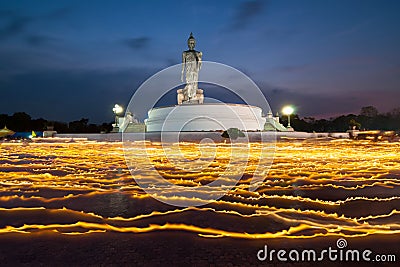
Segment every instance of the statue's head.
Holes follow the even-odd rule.
[[[192,33],[190,33],[190,38],[189,36],[187,43],[188,41],[188,47],[190,50],[194,50],[194,49],[196,42],[195,38],[194,38]]]

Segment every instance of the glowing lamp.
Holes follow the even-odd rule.
[[[123,108],[119,105],[117,104],[116,103],[113,109],[113,111],[115,114],[119,114],[123,112]]]
[[[294,110],[295,109],[291,106],[285,106],[282,110],[282,112],[283,114],[288,116],[288,124],[287,128],[291,128],[290,121],[290,115],[293,114]]]
[[[123,112],[123,108],[120,105],[116,104],[115,105],[113,109],[112,109],[115,115],[115,127],[116,127],[120,126],[117,124],[119,124],[118,119],[118,114],[121,114]]]

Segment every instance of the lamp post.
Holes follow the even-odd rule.
[[[121,114],[123,112],[123,108],[120,105],[116,104],[115,105],[113,109],[112,109],[115,115],[115,127],[116,127],[120,126],[118,124],[118,114]]]
[[[282,112],[283,114],[288,116],[288,122],[287,129],[290,131],[292,131],[295,130],[291,127],[290,122],[290,115],[293,114],[294,110],[295,109],[291,106],[285,106],[282,110]]]

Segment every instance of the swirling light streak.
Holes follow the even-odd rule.
[[[257,151],[261,151],[261,143],[248,143],[251,153],[242,179],[234,189],[221,199],[202,208],[172,209],[160,203],[155,204],[151,197],[137,186],[125,166],[121,143],[79,141],[72,143],[32,143],[25,145],[18,143],[0,143],[0,212],[10,217],[7,225],[0,229],[0,234],[19,233],[27,234],[39,231],[72,235],[112,232],[137,233],[160,231],[188,231],[208,238],[229,237],[250,239],[267,238],[310,238],[320,236],[334,236],[351,237],[373,235],[399,234],[398,211],[400,188],[400,162],[398,158],[400,147],[399,143],[351,142],[347,140],[317,141],[290,141],[277,143],[274,163],[258,190],[252,193],[247,190],[257,163]],[[216,158],[202,166],[201,172],[173,168],[172,162],[164,156],[161,143],[145,141],[148,151],[131,150],[135,164],[141,166],[143,155],[148,154],[152,157],[154,165],[164,177],[175,184],[193,187],[213,181],[219,174],[225,172],[231,151],[230,144],[218,144]],[[227,218],[233,216],[242,222],[237,226],[230,226],[226,229],[218,223],[210,221],[210,227],[204,227],[204,222],[196,222],[191,219],[193,213],[208,217]],[[199,160],[201,149],[212,149],[206,144],[201,144],[201,148],[191,143],[179,143],[179,148],[187,160]],[[28,223],[30,217],[41,212],[49,212],[55,219],[60,218],[60,223],[39,223]],[[256,223],[246,223],[253,219],[279,222],[285,229],[270,229]],[[131,201],[139,205],[137,210],[117,210]],[[201,202],[201,195],[218,193],[221,188],[209,187],[207,191],[201,192],[197,200]],[[150,185],[153,178],[138,168],[137,178],[148,180]],[[13,224],[12,218],[17,215],[27,222],[22,226]],[[115,205],[109,208],[95,204],[99,200]],[[78,220],[70,223],[61,223],[65,216]],[[171,187],[167,198],[177,198],[174,194],[175,188]],[[357,203],[358,212],[349,210],[348,205]],[[80,204],[83,200],[89,205],[84,207]],[[372,203],[375,207],[373,211],[368,210]],[[149,224],[143,226],[125,224]],[[167,156],[175,155],[173,150]]]

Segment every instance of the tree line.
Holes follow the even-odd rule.
[[[400,108],[396,108],[389,112],[385,113],[381,113],[373,106],[362,107],[358,115],[353,114],[343,115],[334,118],[326,119],[316,119],[312,117],[306,117],[300,118],[298,114],[292,114],[290,118],[291,125],[296,131],[315,132],[343,132],[355,128],[361,130],[391,130],[400,131]],[[49,121],[42,118],[32,120],[31,116],[24,112],[17,112],[10,116],[6,114],[0,114],[0,128],[6,127],[16,132],[37,131],[41,131],[51,129],[60,133],[90,133],[111,132],[113,122],[98,124],[89,123],[89,119],[85,118],[67,123],[56,121]],[[287,127],[287,116],[280,116],[280,122]]]
[[[301,118],[296,114],[291,115],[290,120],[291,125],[296,131],[315,132],[344,132],[350,129],[367,130],[389,130],[400,131],[400,108],[396,108],[386,113],[379,113],[376,107],[370,106],[362,107],[358,115],[353,114],[343,115],[328,119],[316,119],[312,117],[307,117]],[[287,116],[281,116],[280,120],[282,124],[287,125]]]
[[[89,119],[85,118],[67,123],[63,122],[55,121],[49,121],[42,118],[36,119],[32,119],[31,116],[24,112],[17,112],[10,116],[6,114],[0,114],[0,127],[2,128],[6,126],[7,128],[16,132],[42,131],[47,130],[53,130],[59,133],[92,133],[109,132],[113,129],[112,124],[114,122],[98,124],[89,123]]]

